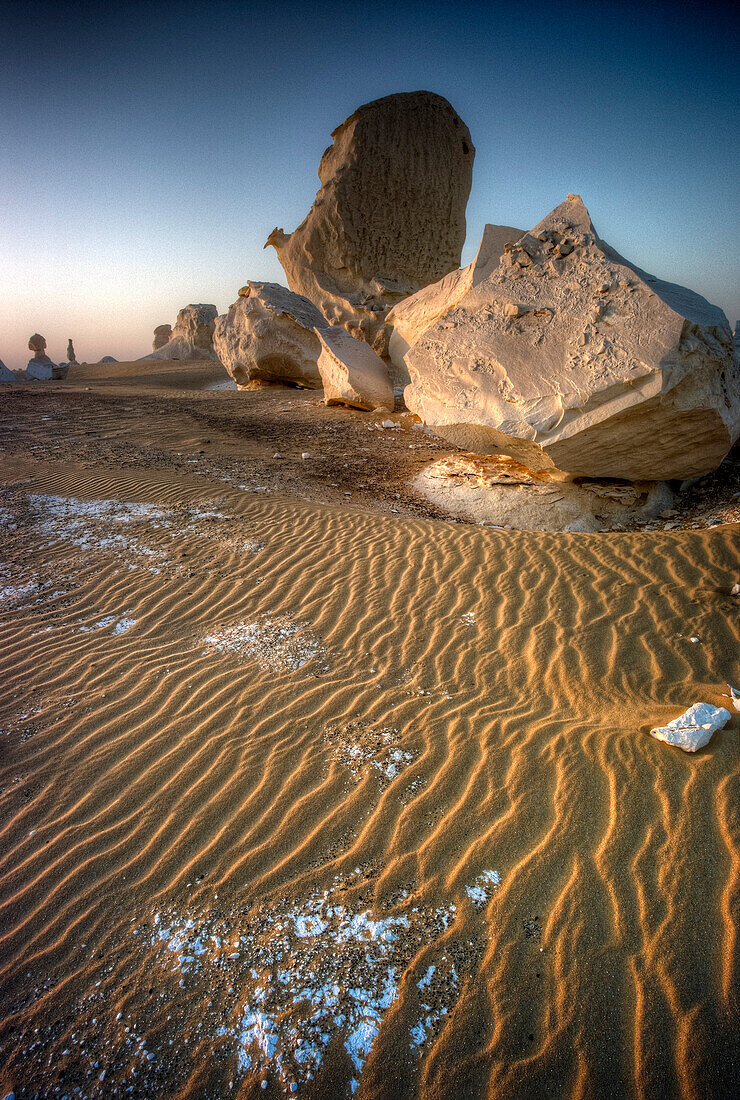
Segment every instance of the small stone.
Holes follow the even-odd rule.
[[[277,452],[275,452],[273,456],[273,459],[278,460],[282,459],[283,457],[281,453]]]
[[[302,452],[301,455],[301,460],[305,461],[311,457],[310,452]]]
[[[735,582],[732,587],[730,594],[734,597],[740,597],[740,582]]]

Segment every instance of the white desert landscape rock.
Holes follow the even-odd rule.
[[[17,375],[12,371],[0,360],[0,382],[16,382],[19,380]]]
[[[170,339],[144,359],[175,360],[186,361],[191,360],[218,359],[213,347],[213,337],[214,325],[218,312],[216,306],[211,304],[190,304],[179,311]],[[155,344],[157,340],[157,333],[167,326],[160,326],[155,331]]]
[[[714,470],[740,434],[740,373],[734,358],[731,331],[723,312],[692,291],[654,278],[628,262],[598,237],[580,196],[572,195],[505,253],[497,267],[419,338],[405,356],[412,382],[405,391],[406,406],[439,434],[464,449],[480,453],[507,453],[534,470],[554,467],[575,475],[643,480],[688,479]]]
[[[321,344],[318,366],[324,390],[324,400],[327,405],[341,404],[369,411],[381,408],[392,410],[394,403],[394,390],[385,363],[368,344],[355,339],[340,325],[315,329]]]
[[[172,332],[172,326],[169,324],[163,324],[156,327],[153,332],[153,351],[157,351],[171,340]]]
[[[257,381],[288,383],[308,388],[320,388],[321,380],[317,363],[321,348],[315,330],[328,326],[324,317],[312,302],[278,284],[249,281],[239,292],[239,297],[226,314],[217,318],[214,333],[214,346],[219,359],[239,387]]]
[[[361,106],[332,133],[333,142],[322,156],[319,168],[321,187],[306,218],[292,234],[276,228],[268,238],[285,270],[289,287],[313,301],[331,324],[344,326],[354,337],[367,341],[381,356],[387,354],[386,314],[392,305],[458,267],[465,236],[465,210],[471,185],[474,150],[469,131],[450,104],[440,95],[422,91],[391,95]]]
[[[41,335],[37,333],[29,337],[28,348],[35,353],[27,364],[26,373],[27,378],[42,381],[64,379],[68,371],[68,364],[55,364],[46,353],[46,339]]]
[[[440,280],[423,288],[394,306],[386,316],[389,330],[389,356],[396,369],[406,371],[405,354],[432,325],[457,305],[466,294],[491,274],[498,264],[507,243],[516,242],[525,231],[512,227],[487,224],[474,260],[464,268],[451,271]]]
[[[666,743],[680,748],[687,752],[695,752],[707,745],[715,732],[724,728],[731,718],[730,712],[722,707],[716,707],[707,703],[697,703],[665,726],[657,727],[650,730],[651,736]]]

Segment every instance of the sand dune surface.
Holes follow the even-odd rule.
[[[20,1097],[429,1097],[727,1097],[738,1084],[739,714],[694,757],[655,741],[648,733],[699,700],[725,706],[728,681],[739,687],[738,602],[728,592],[740,575],[738,527],[647,533],[561,535],[489,530],[385,510],[241,487],[195,467],[122,461],[126,447],[154,432],[142,389],[122,371],[107,389],[120,459],[48,461],[43,422],[12,446],[24,416],[52,398],[31,394],[4,416],[3,494],[0,500],[0,984],[0,1084]],[[78,389],[94,411],[76,421],[79,432],[102,426],[94,373],[80,371],[59,394]],[[206,394],[214,434],[220,410],[261,395]]]

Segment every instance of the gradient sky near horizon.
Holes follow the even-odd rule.
[[[71,335],[80,360],[139,358],[151,350],[152,330],[190,302],[214,302],[223,313],[247,279],[286,281],[273,250],[262,246],[275,225],[292,230],[305,218],[318,186],[317,168],[333,129],[360,104],[392,92],[430,89],[447,97],[469,127],[477,149],[463,263],[471,259],[486,221],[530,228],[570,192],[582,194],[599,234],[630,260],[663,278],[689,286],[723,308],[732,324],[740,317],[740,210],[738,148],[740,22],[730,3],[574,2],[441,3],[374,0],[373,4],[216,2],[210,3],[39,3],[6,5],[0,31],[0,358],[11,368],[26,366],[30,334],[43,333],[52,359],[62,360]]]

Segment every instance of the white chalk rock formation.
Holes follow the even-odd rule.
[[[168,343],[172,335],[172,326],[169,324],[163,324],[156,327],[153,332],[153,351],[156,351]]]
[[[322,347],[314,331],[328,326],[326,320],[312,302],[278,284],[249,281],[239,292],[239,297],[226,314],[216,318],[214,344],[218,357],[238,386],[258,381],[286,383],[308,388],[320,388],[321,382],[317,362]]]
[[[34,354],[33,358],[29,360],[26,370],[26,377],[40,381],[64,379],[68,371],[68,364],[56,365],[46,353],[46,339],[39,334],[35,334],[29,340],[28,347]]]
[[[160,347],[144,358],[154,360],[178,360],[182,361],[218,359],[213,347],[213,335],[217,309],[215,305],[207,304],[190,304],[179,311],[170,339]]]
[[[486,224],[480,244],[474,260],[465,267],[449,272],[440,280],[421,289],[392,308],[386,318],[389,331],[389,356],[394,366],[400,371],[405,370],[404,355],[432,325],[456,306],[469,291],[489,276],[498,265],[507,243],[516,242],[525,231],[511,227]]]
[[[332,133],[333,143],[323,154],[319,168],[321,187],[304,222],[290,235],[276,228],[266,242],[275,248],[291,289],[311,299],[331,324],[344,326],[355,337],[366,341],[381,355],[387,354],[386,314],[392,305],[459,266],[465,235],[465,209],[471,185],[474,150],[468,129],[446,99],[428,91],[390,95],[362,106]]]
[[[371,411],[379,408],[394,409],[394,392],[385,363],[369,345],[353,338],[342,326],[332,326],[314,329],[321,343],[321,352],[318,359],[318,367],[324,390],[324,400],[327,405],[345,405]]]
[[[722,311],[691,291],[661,281],[635,267],[598,238],[580,196],[572,195],[503,255],[497,267],[419,338],[404,357],[412,380],[405,392],[406,405],[425,423],[459,447],[476,453],[507,453],[533,470],[555,467],[575,475],[649,481],[691,478],[714,470],[740,434],[740,370],[734,360],[731,331]]]
[[[19,381],[18,376],[12,371],[0,360],[0,382],[15,382]]]
[[[723,728],[732,717],[728,710],[705,703],[696,703],[677,718],[665,726],[653,728],[649,732],[654,738],[678,747],[687,752],[695,752],[707,745],[715,732]]]
[[[67,351],[67,359],[70,364],[76,364],[77,362],[72,338],[69,338],[68,342]]]

